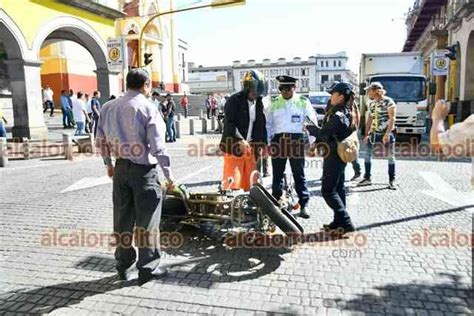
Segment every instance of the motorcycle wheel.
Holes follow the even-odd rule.
[[[292,216],[288,213],[282,212],[269,197],[267,192],[258,186],[253,186],[250,191],[250,196],[256,205],[260,207],[263,213],[269,217],[275,224],[278,227],[286,234],[299,234],[303,232],[301,226],[295,224],[296,219],[291,219]]]

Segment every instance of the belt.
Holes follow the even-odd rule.
[[[277,137],[289,138],[294,137],[302,137],[305,135],[302,133],[279,133],[274,135],[274,136]]]
[[[142,167],[156,168],[156,164],[149,164],[147,165],[143,164],[139,164],[135,163],[128,159],[122,158],[116,158],[116,162],[124,163],[124,164],[128,165],[132,165]]]

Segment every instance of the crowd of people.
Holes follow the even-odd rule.
[[[87,133],[92,133],[96,136],[99,117],[100,117],[101,103],[100,99],[101,95],[100,91],[95,91],[91,94],[84,93],[83,91],[79,91],[76,93],[71,89],[69,90],[62,90],[61,95],[59,100],[62,113],[62,123],[64,129],[74,128],[76,129],[74,135],[77,136],[83,135]],[[42,91],[43,99],[43,114],[50,110],[50,116],[54,117],[55,102],[53,98],[54,92],[49,85],[46,85]],[[109,100],[115,99],[115,95],[111,95]]]
[[[333,221],[323,226],[324,230],[344,235],[356,229],[347,210],[345,186],[345,168],[348,163],[357,160],[358,150],[354,151],[355,157],[340,152],[339,146],[358,132],[360,117],[353,88],[349,83],[337,82],[327,90],[331,95],[322,126],[317,126],[316,114],[308,99],[295,93],[297,79],[287,76],[278,76],[280,95],[270,102],[264,102],[267,81],[260,72],[253,70],[245,74],[241,91],[229,97],[225,104],[224,130],[219,146],[224,153],[223,183],[228,183],[228,189],[239,189],[248,190],[252,184],[251,176],[257,168],[256,162],[267,156],[271,157],[273,178],[272,185],[272,194],[277,200],[281,197],[285,166],[289,160],[292,171],[302,219],[311,216],[306,208],[310,197],[306,182],[304,165],[306,149],[312,157],[317,153],[324,157],[321,195],[333,212]],[[108,175],[113,178],[114,234],[120,236],[133,233],[134,226],[146,233],[137,238],[148,238],[149,233],[159,229],[163,197],[156,166],[161,166],[168,189],[173,189],[175,181],[173,176],[170,157],[166,149],[165,141],[175,141],[173,126],[175,111],[175,104],[170,95],[161,95],[157,92],[151,93],[151,81],[148,73],[141,69],[132,69],[127,76],[127,90],[126,95],[103,105],[98,123],[96,142],[105,163]],[[365,164],[365,177],[360,185],[370,185],[371,166],[370,161],[374,145],[381,145],[387,154],[388,162],[389,188],[394,188],[395,170],[393,151],[396,105],[386,94],[381,83],[373,83],[367,88],[369,99],[369,120],[364,138],[369,146]],[[469,117],[463,125],[454,126],[451,131],[445,131],[442,124],[449,110],[444,102],[439,101],[433,111],[434,126],[432,132],[432,142],[444,150],[453,145],[453,141],[461,144],[472,137],[474,116]],[[160,255],[159,243],[148,241],[145,246],[139,247],[138,256],[139,283],[143,284],[151,279],[166,275],[167,270],[159,265]],[[119,241],[115,251],[116,265],[120,279],[126,280],[128,268],[136,261],[137,255],[131,246],[132,239]],[[114,149],[129,144],[138,145],[141,154],[125,156]],[[211,106],[211,115],[213,102],[211,97],[205,102]],[[181,106],[188,106],[188,101],[181,99]]]

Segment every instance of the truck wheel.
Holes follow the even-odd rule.
[[[262,191],[260,187],[254,186],[250,191],[250,196],[257,206],[261,208],[263,213],[269,217],[285,234],[300,234],[301,232],[299,228],[288,216],[292,216],[290,214],[286,215],[270,200],[264,191]]]

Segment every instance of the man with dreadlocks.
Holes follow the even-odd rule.
[[[346,194],[344,184],[346,163],[339,156],[337,150],[337,142],[341,141],[348,137],[357,128],[357,113],[352,85],[342,82],[332,86],[328,91],[331,95],[331,105],[324,119],[322,127],[317,132],[317,139],[316,143],[323,144],[326,151],[324,155],[321,193],[328,206],[334,210],[334,220],[328,225],[324,225],[324,229],[332,231],[337,231],[343,234],[356,230],[346,209]]]
[[[256,170],[256,160],[258,151],[266,147],[267,138],[265,125],[266,126],[262,96],[266,95],[267,91],[267,83],[263,75],[259,71],[251,70],[245,73],[243,78],[241,91],[233,95],[227,100],[224,110],[224,129],[220,145],[220,149],[224,152],[224,160],[223,183],[225,189],[243,189],[246,191],[250,190],[252,172]]]

